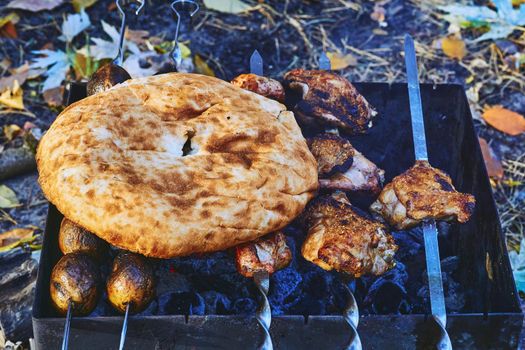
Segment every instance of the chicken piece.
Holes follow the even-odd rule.
[[[370,161],[359,152],[355,150],[349,141],[337,135],[331,134],[322,134],[308,140],[308,145],[310,150],[318,162],[318,170],[320,187],[323,188],[347,191],[356,191],[369,192],[373,194],[378,194],[381,190],[384,179],[384,171]]]
[[[328,271],[334,269],[339,272],[343,272],[355,278],[365,275],[381,275],[394,266],[394,255],[398,248],[393,239],[384,225],[368,217],[366,213],[351,205],[344,193],[340,192],[335,194],[318,197],[309,203],[301,218],[308,229],[308,233],[301,250],[304,258]]]
[[[259,76],[255,74],[242,74],[234,78],[231,82],[232,84],[243,89],[251,91],[268,98],[275,100],[279,102],[284,103],[285,99],[285,94],[284,89],[282,85],[279,81],[263,76]]]
[[[370,207],[371,211],[382,216],[391,225],[398,229],[407,229],[416,225],[425,220],[432,219],[449,221],[454,219],[461,223],[467,222],[473,212],[475,205],[475,200],[474,196],[457,192],[452,184],[451,178],[441,170],[434,168],[426,161],[416,161],[415,165],[402,174],[394,178],[383,190],[376,201]]]
[[[334,73],[322,70],[310,70],[296,69],[284,74],[284,82],[285,88],[294,91],[299,100],[292,109],[303,124],[314,126],[325,126],[338,127],[351,134],[359,134],[364,132],[372,126],[371,118],[377,113],[365,99],[348,80]]]
[[[256,272],[265,271],[271,274],[288,266],[292,259],[292,253],[286,242],[286,237],[282,232],[277,231],[255,241],[242,244],[236,247],[236,263],[238,272],[242,275],[249,278],[253,277]]]

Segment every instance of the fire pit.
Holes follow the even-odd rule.
[[[498,349],[517,348],[523,317],[519,305],[497,212],[464,92],[459,85],[422,85],[422,99],[427,122],[427,136],[430,159],[433,165],[449,173],[458,190],[474,194],[477,200],[476,211],[471,221],[463,225],[441,223],[439,227],[443,276],[446,303],[449,320],[447,329],[455,348]],[[233,257],[226,251],[205,256],[156,261],[156,272],[159,282],[156,300],[143,312],[130,318],[126,344],[127,348],[158,348],[241,349],[256,348],[262,335],[254,316],[258,294],[252,281],[236,274]],[[420,228],[392,233],[399,247],[396,267],[381,277],[363,277],[356,282],[355,294],[362,316],[357,330],[366,349],[420,348],[433,347],[440,332],[430,318],[422,233]],[[293,224],[284,230],[295,256],[291,266],[272,275],[269,298],[273,314],[271,332],[275,347],[281,349],[299,349],[342,348],[352,334],[341,315],[346,295],[342,284],[336,276],[305,261],[298,252],[305,234]],[[354,85],[380,112],[375,124],[366,136],[350,137],[352,144],[387,172],[387,182],[413,164],[413,149],[410,127],[410,116],[406,84],[386,84],[362,83]],[[60,257],[57,242],[58,229],[62,216],[54,207],[50,206],[38,276],[33,316],[35,338],[38,349],[60,348],[65,318],[57,316],[50,303],[49,280],[51,269]],[[102,299],[91,316],[72,319],[70,338],[71,349],[117,348],[123,319]],[[85,97],[85,85],[72,84],[69,97],[70,103]]]

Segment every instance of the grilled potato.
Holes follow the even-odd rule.
[[[130,304],[130,313],[136,313],[144,310],[155,296],[155,279],[154,272],[152,268],[144,257],[140,255],[126,251],[121,251],[117,256],[114,261],[111,274],[108,278],[106,286],[108,299],[115,309],[124,314],[127,304]]]
[[[73,315],[80,316],[88,315],[96,306],[100,293],[100,271],[91,257],[83,253],[76,252],[69,254],[63,256],[54,267],[51,274],[50,285],[50,294],[52,303],[54,307],[60,314],[65,315],[67,312],[69,302],[72,302],[72,311]]]
[[[59,248],[63,254],[67,254],[75,252],[82,252],[90,256],[99,261],[103,259],[107,256],[108,248],[108,244],[97,236],[74,223],[66,218],[64,218],[61,223],[58,240]]]
[[[127,80],[131,79],[131,77],[127,71],[120,66],[113,63],[109,63],[101,67],[94,73],[90,79],[87,84],[87,96],[93,95],[97,93],[105,91],[118,84],[122,83]]]

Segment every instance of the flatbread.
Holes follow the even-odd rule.
[[[128,81],[105,92],[88,97],[66,108],[57,118],[40,142],[37,153],[39,181],[45,195],[67,218],[116,246],[148,256],[166,258],[220,250],[257,238],[285,226],[298,215],[313,196],[318,186],[316,163],[308,148],[292,113],[283,105],[215,78],[193,74],[171,73]]]

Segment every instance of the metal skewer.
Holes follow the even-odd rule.
[[[116,0],[116,4],[119,11],[121,15],[121,23],[119,41],[119,48],[117,56],[114,60],[113,63],[117,65],[122,66],[124,55],[124,40],[126,25],[126,14],[121,5],[121,0]],[[145,4],[145,0],[134,0],[139,3],[139,6],[134,14],[138,16]]]
[[[347,303],[343,312],[343,316],[345,321],[352,330],[352,336],[348,344],[344,349],[351,350],[362,350],[362,344],[357,329],[359,321],[359,309],[354,295],[349,285],[353,281],[347,277],[343,277],[344,285],[348,293]],[[331,70],[331,62],[325,52],[323,51],[319,58],[319,70]],[[331,128],[324,131],[338,135],[340,134],[337,128]]]
[[[263,329],[264,333],[264,339],[262,344],[257,348],[261,350],[273,350],[273,344],[269,329],[271,325],[271,308],[267,296],[270,284],[269,275],[268,271],[262,271],[254,274],[254,281],[262,297],[262,300],[256,312],[256,319]],[[257,50],[254,50],[250,58],[250,73],[262,76],[264,75],[263,66],[263,61],[262,57]]]
[[[200,7],[195,1],[191,0],[176,0],[171,4],[171,8],[175,13],[177,17],[176,32],[175,31],[174,45],[173,49],[170,54],[171,57],[175,64],[176,68],[178,68],[182,62],[182,55],[178,41],[179,31],[181,19],[181,16],[179,12],[176,7],[177,4],[182,4],[180,5],[189,4],[194,7],[190,13],[190,17],[192,17],[199,11]]]
[[[423,223],[423,232],[430,298],[432,316],[441,330],[441,337],[437,345],[437,349],[444,350],[452,350],[452,345],[446,329],[446,310],[444,298],[442,279],[440,262],[437,227],[434,220],[430,220]],[[423,160],[428,161],[428,157],[425,130],[418,75],[417,63],[413,39],[407,34],[405,37],[405,57],[410,105],[412,129],[415,155],[416,160]]]
[[[124,348],[124,344],[126,339],[126,335],[128,326],[128,319],[130,307],[130,303],[129,303],[126,305],[126,309],[123,324],[120,339],[119,346],[119,350],[123,350]]]
[[[64,331],[62,346],[61,350],[67,350],[68,348],[68,344],[70,329],[71,320],[72,308],[72,301],[69,301],[68,306],[65,324]]]

